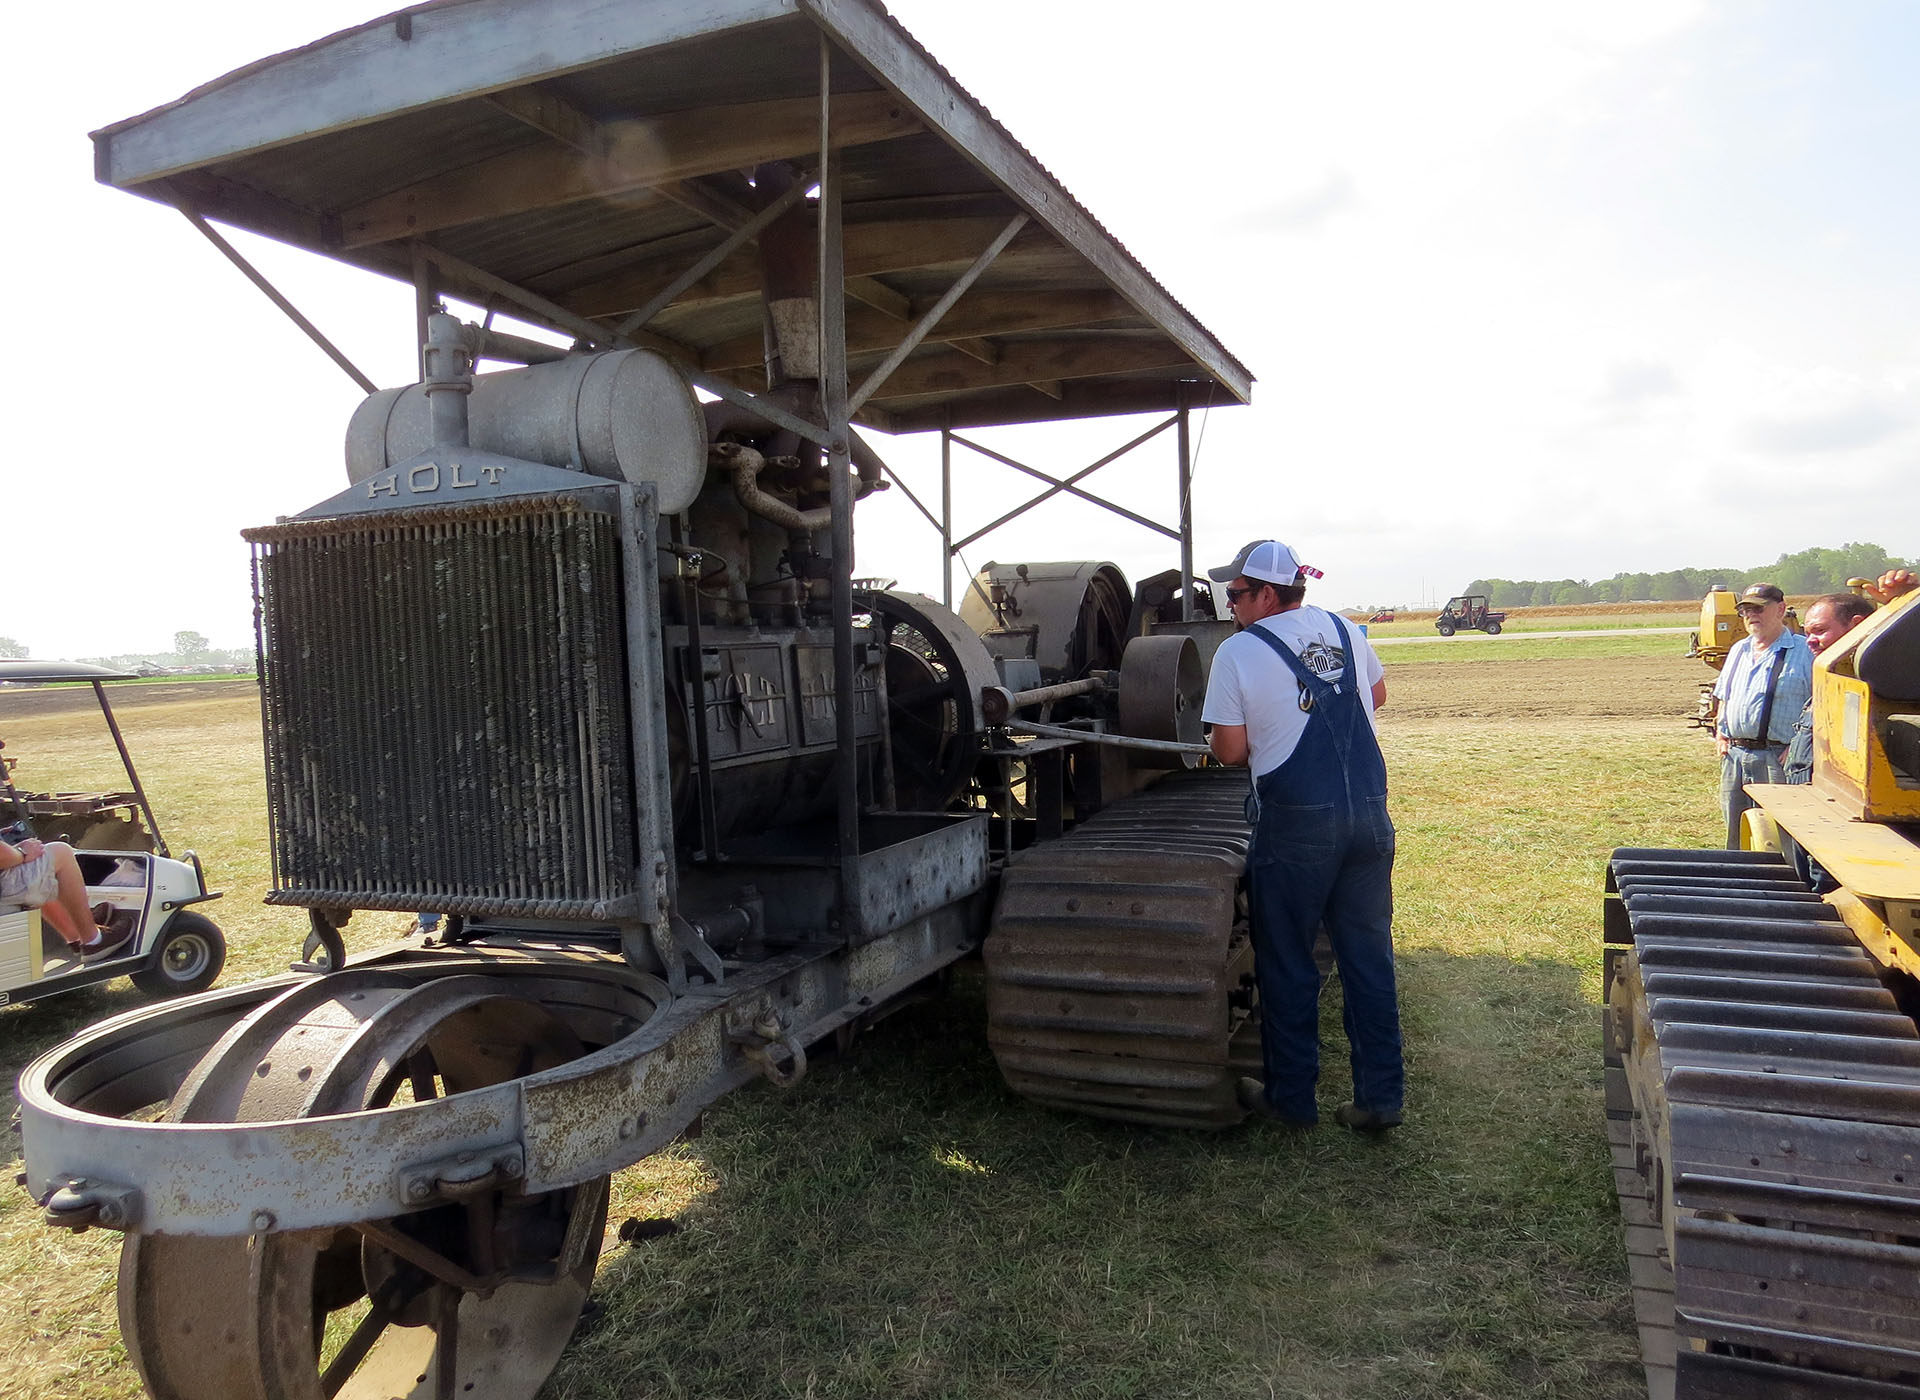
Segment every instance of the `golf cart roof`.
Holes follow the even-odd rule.
[[[57,660],[0,660],[0,683],[35,683],[80,682],[137,679],[135,674],[86,663]]]
[[[875,0],[653,0],[555,5],[548,0],[432,0],[229,73],[158,109],[95,132],[97,178],[110,185],[407,282],[431,263],[435,288],[599,344],[623,343],[612,327],[651,302],[749,218],[759,196],[745,173],[762,161],[818,159],[823,60],[843,169],[848,358],[854,383],[888,358],[917,320],[1018,215],[1027,218],[956,305],[882,383],[855,420],[889,433],[1244,403],[1253,376]],[[759,390],[764,352],[756,257],[744,246],[677,293],[630,339],[746,391]]]

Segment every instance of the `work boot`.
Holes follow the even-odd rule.
[[[1336,1112],[1336,1121],[1357,1132],[1380,1132],[1400,1125],[1402,1121],[1401,1110],[1375,1110],[1351,1103],[1341,1106]]]
[[[1284,1113],[1274,1106],[1266,1096],[1263,1081],[1250,1077],[1242,1077],[1236,1083],[1236,1098],[1239,1104],[1251,1114],[1290,1128],[1307,1129],[1317,1125],[1317,1117],[1302,1117]]]

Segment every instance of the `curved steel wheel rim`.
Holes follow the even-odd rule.
[[[340,1229],[231,1237],[129,1236],[121,1254],[119,1301],[123,1336],[150,1394],[188,1400],[380,1400],[393,1396],[471,1400],[530,1400],[559,1359],[588,1295],[604,1229],[608,1182],[603,1177],[574,1188],[525,1199],[495,1190],[405,1216]],[[451,978],[407,988],[385,978],[348,972],[334,976],[332,997],[291,1000],[273,1035],[266,1027],[220,1043],[220,1062],[194,1076],[177,1116],[203,1121],[217,1113],[236,1121],[273,1118],[298,1094],[301,1114],[389,1106],[404,1087],[421,1097],[460,1092],[528,1072],[528,1062],[579,1052],[578,1042],[546,1007],[499,992],[490,978]],[[551,1283],[505,1278],[485,1296],[433,1278],[394,1255],[389,1245],[498,1236],[501,1220],[551,1247]],[[325,1071],[303,1075],[300,1060],[322,1058]],[[328,1033],[325,1011],[352,1006]],[[479,1034],[455,1022],[481,1017]],[[342,1322],[327,1339],[329,1319]]]
[[[202,974],[212,959],[212,949],[207,939],[202,934],[187,932],[168,939],[161,958],[161,965],[167,976],[176,981],[187,982]]]

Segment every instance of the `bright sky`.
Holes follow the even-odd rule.
[[[1920,285],[1911,262],[1920,201],[1911,148],[1920,126],[1920,7],[1894,0],[1815,6],[1783,0],[1323,4],[1323,0],[1215,0],[1175,27],[1165,5],[1116,0],[895,0],[894,13],[1258,378],[1253,407],[1212,412],[1200,440],[1194,500],[1201,565],[1223,561],[1250,536],[1277,534],[1326,571],[1319,602],[1410,603],[1484,577],[1585,577],[1695,565],[1749,566],[1806,547],[1869,538],[1904,556],[1920,554]],[[299,511],[345,485],[339,444],[360,392],[174,212],[93,184],[88,130],[157,105],[236,66],[387,11],[381,1],[105,0],[80,10],[32,5],[10,19],[15,53],[42,56],[10,73],[15,327],[4,354],[13,446],[5,494],[12,566],[0,628],[44,657],[166,650],[182,628],[230,648],[252,642],[245,527]],[[240,235],[243,249],[379,383],[413,377],[409,290]],[[967,561],[1104,557],[1138,577],[1176,563],[1169,541],[1064,498],[969,551]],[[903,501],[880,499],[856,523],[860,570],[938,595],[938,538]],[[1001,451],[1064,474],[1133,437],[1142,419],[980,433]],[[1172,435],[1087,483],[1146,514],[1173,517]],[[961,534],[1028,495],[1027,478],[962,457],[955,503]],[[937,439],[877,439],[884,456],[937,495]]]

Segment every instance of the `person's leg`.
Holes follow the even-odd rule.
[[[43,907],[42,913],[70,945],[79,946],[93,942],[100,937],[100,931],[94,923],[83,876],[72,848],[64,842],[47,842],[44,849],[53,859],[57,891],[56,899]]]
[[[1317,1118],[1315,1095],[1319,1063],[1318,1010],[1322,977],[1311,953],[1339,856],[1324,814],[1305,824],[1270,808],[1263,811],[1249,874],[1253,938],[1262,1017],[1262,1050],[1267,1103],[1286,1117],[1304,1122]]]
[[[1398,1113],[1403,1106],[1404,1070],[1391,932],[1394,835],[1382,800],[1357,827],[1339,874],[1333,884],[1326,909],[1326,923],[1342,982],[1344,1023],[1350,1043],[1355,1105],[1379,1113]]]

